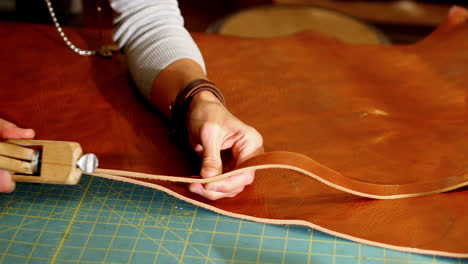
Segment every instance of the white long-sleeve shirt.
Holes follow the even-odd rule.
[[[155,79],[164,68],[176,60],[184,58],[189,58],[194,60],[199,63],[205,71],[205,66],[203,58],[197,46],[183,25],[184,21],[179,9],[177,0],[110,0],[111,6],[115,13],[114,23],[115,27],[114,36],[114,40],[124,52],[127,58],[130,72],[136,85],[143,95],[149,100],[151,99],[151,92]]]

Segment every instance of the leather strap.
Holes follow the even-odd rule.
[[[280,169],[294,170],[301,173],[305,176],[314,179],[327,185],[332,188],[354,195],[374,199],[395,199],[408,198],[429,195],[451,191],[468,185],[468,175],[455,176],[438,180],[426,181],[407,184],[380,184],[370,183],[352,179],[342,175],[303,155],[297,153],[280,151],[276,151],[262,154],[252,158],[240,165],[238,169],[225,173],[215,177],[204,179],[193,177],[186,177],[170,176],[106,169],[98,169],[90,175],[116,180],[123,180],[122,176],[131,178],[155,180],[188,183],[206,183],[219,181],[238,174],[251,170]],[[142,181],[136,183],[144,185]]]

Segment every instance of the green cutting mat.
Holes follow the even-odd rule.
[[[1,213],[0,218],[0,263],[136,263],[140,264],[151,263],[169,264],[174,263],[208,264],[229,263],[333,263],[340,264],[417,263],[421,264],[436,263],[449,263],[468,264],[468,260],[444,258],[404,253],[359,244],[331,236],[318,231],[296,226],[278,226],[261,224],[227,217],[199,208],[155,190],[134,185],[87,176],[85,175],[78,186],[68,186],[29,184],[18,184],[17,190],[12,194],[0,194]]]

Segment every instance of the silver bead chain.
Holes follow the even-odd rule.
[[[72,43],[68,38],[64,32],[57,19],[53,8],[50,0],[45,0],[46,3],[51,17],[56,29],[66,44],[71,50],[80,55],[85,56],[91,56],[96,55],[96,51],[94,50],[84,50],[79,48]],[[100,7],[97,8],[100,9]]]

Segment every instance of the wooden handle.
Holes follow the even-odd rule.
[[[73,142],[52,141],[42,140],[27,140],[11,139],[7,141],[11,144],[16,144],[22,146],[22,148],[29,146],[36,146],[41,148],[40,175],[36,176],[24,175],[13,175],[13,180],[19,182],[45,183],[50,184],[70,184],[72,185],[77,184],[81,176],[82,172],[76,165],[78,160],[82,155],[82,150],[80,144]]]
[[[8,157],[20,159],[25,160],[29,160],[29,161],[33,160],[36,154],[34,149],[23,147],[18,145],[5,142],[0,142],[0,155],[2,155]]]
[[[16,173],[27,174],[33,174],[33,167],[31,163],[29,162],[19,160],[3,156],[0,156],[0,168],[6,170],[11,171]]]

